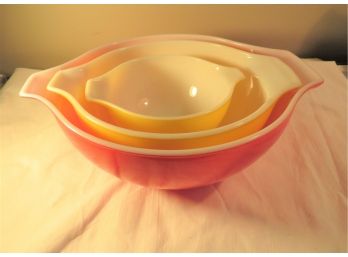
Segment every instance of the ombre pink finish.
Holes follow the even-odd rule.
[[[99,145],[89,141],[75,133],[59,122],[64,131],[74,145],[89,159],[103,169],[113,174],[122,179],[145,186],[166,189],[182,189],[202,186],[218,182],[250,165],[266,151],[277,139],[281,134],[288,120],[287,119],[273,131],[248,143],[229,149],[212,153],[190,156],[180,156],[176,157],[168,156],[159,156],[141,155],[117,150]]]
[[[166,35],[142,38],[114,44],[91,51],[80,57],[63,65],[35,74],[28,79],[20,94],[24,96],[36,98],[44,102],[50,109],[56,117],[60,125],[73,144],[89,159],[98,166],[122,179],[146,186],[167,189],[179,189],[197,187],[218,182],[248,166],[268,150],[282,133],[288,122],[297,102],[304,93],[311,88],[320,85],[323,81],[314,75],[311,78],[310,72],[305,70],[294,57],[288,58],[290,54],[284,51],[255,47],[213,37],[193,35]],[[137,44],[149,41],[175,39],[179,38],[213,42],[236,46],[237,45],[244,50],[271,55],[284,55],[284,60],[297,74],[303,83],[303,87],[289,92],[279,99],[267,123],[263,129],[255,134],[234,142],[226,143],[226,147],[216,150],[212,148],[193,154],[185,155],[172,153],[168,150],[164,155],[121,150],[117,145],[110,146],[92,138],[97,136],[80,119],[73,107],[65,98],[46,90],[46,85],[56,71],[84,63],[106,52],[116,48]],[[91,135],[87,137],[84,133]]]

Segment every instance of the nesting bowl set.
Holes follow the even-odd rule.
[[[298,100],[307,90],[323,83],[322,79],[296,56],[288,51],[258,47],[215,37],[199,35],[158,35],[132,39],[107,45],[90,51],[69,62],[53,68],[35,73],[28,78],[20,93],[21,96],[35,98],[47,105],[70,140],[85,156],[98,166],[122,179],[145,186],[167,189],[182,189],[202,186],[219,182],[236,172],[248,166],[264,153],[277,139],[284,129]]]

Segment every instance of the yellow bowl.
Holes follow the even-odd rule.
[[[215,64],[196,57],[175,55],[155,56],[139,58],[122,63],[112,70],[98,77],[88,80],[85,91],[87,100],[101,104],[108,109],[112,119],[116,121],[124,127],[140,131],[167,133],[190,132],[216,128],[224,117],[230,103],[235,84],[244,78],[244,74],[237,69]]]
[[[186,40],[184,35],[181,40],[159,39],[147,40],[143,43],[131,43],[126,47],[112,50],[82,65],[70,69],[57,72],[48,85],[47,89],[63,96],[71,102],[79,115],[101,138],[125,145],[143,148],[164,149],[186,149],[210,146],[223,143],[249,135],[263,127],[277,99],[285,92],[301,85],[299,78],[287,65],[277,58],[270,56],[262,55],[238,49],[240,45],[236,42],[232,47],[221,44],[191,40]],[[123,127],[116,121],[111,124],[112,119],[109,111],[104,106],[85,100],[85,85],[88,80],[100,76],[124,62],[132,59],[147,56],[166,55],[173,54],[193,56],[207,60],[222,65],[237,68],[247,77],[236,85],[227,114],[218,128],[188,133],[153,133],[138,131]]]

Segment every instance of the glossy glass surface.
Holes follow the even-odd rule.
[[[306,91],[323,83],[322,79],[310,69],[298,58],[289,52],[285,51],[269,49],[238,43],[218,38],[194,35],[166,35],[141,38],[119,44],[140,43],[149,40],[159,40],[171,38],[189,38],[193,40],[204,40],[224,44],[236,45],[242,49],[276,56],[281,59],[293,69],[301,80],[302,86],[286,93],[276,103],[268,120],[263,128],[253,134],[237,140],[203,148],[180,150],[167,150],[145,149],[116,144],[101,138],[82,121],[70,102],[63,97],[46,90],[47,83],[58,70],[75,66],[89,61],[97,56],[101,52],[109,50],[112,45],[89,52],[84,55],[61,66],[32,75],[23,87],[20,93],[21,96],[30,97],[40,100],[47,105],[56,117],[59,123],[74,145],[88,158],[94,163],[109,172],[123,179],[146,186],[169,189],[180,189],[208,185],[222,180],[249,165],[262,155],[277,139],[281,134],[290,118],[297,102]]]
[[[110,111],[110,117],[125,127],[141,131],[173,133],[196,131],[217,127],[226,113],[235,85],[244,78],[244,74],[235,68],[222,66],[201,59],[189,56],[166,56],[153,56],[134,59],[121,64],[105,74],[87,81],[85,92],[87,100],[101,104]]]
[[[77,66],[57,72],[48,85],[48,89],[65,97],[72,103],[77,112],[86,123],[102,137],[113,142],[137,147],[163,149],[185,149],[209,146],[240,138],[257,131],[262,127],[272,109],[275,99],[269,96],[297,86],[298,79],[288,67],[280,60],[272,56],[255,54],[250,51],[241,51],[238,44],[231,45],[233,48],[207,40],[197,41],[188,36],[184,37],[168,38],[164,37],[160,40],[145,40],[139,45],[135,41],[129,42],[128,46],[121,45],[107,52],[101,52],[97,58]],[[231,106],[236,108],[229,108],[224,119],[218,128],[188,133],[174,133],[170,134],[160,133],[149,133],[123,128],[120,122],[111,125],[111,121],[119,121],[111,118],[110,112],[101,106],[87,101],[84,96],[85,82],[90,78],[96,77],[115,66],[136,56],[162,55],[173,52],[177,53],[197,56],[218,63],[231,66],[237,66],[247,77],[235,87],[243,90],[236,90],[232,97]],[[70,76],[69,80],[64,79],[74,70],[83,71],[84,76]],[[261,83],[267,84],[269,89],[274,87],[280,90],[268,90],[265,94],[261,88]],[[252,73],[250,69],[254,66],[258,67],[257,72]],[[277,66],[279,73],[275,73]]]

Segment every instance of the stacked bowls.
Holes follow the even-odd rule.
[[[323,80],[297,57],[288,51],[263,48],[214,37],[198,35],[159,35],[133,39],[104,46],[90,51],[71,61],[59,66],[33,74],[26,82],[20,93],[21,96],[38,99],[47,105],[70,140],[83,154],[98,166],[122,179],[146,186],[167,189],[179,189],[195,187],[216,183],[251,164],[273,144],[283,131],[298,100],[307,90],[323,83]]]

